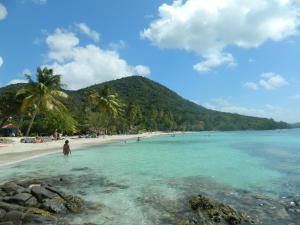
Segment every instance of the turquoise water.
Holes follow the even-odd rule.
[[[173,217],[186,207],[188,199],[193,194],[205,193],[213,197],[227,201],[237,207],[246,208],[244,202],[246,194],[253,196],[257,194],[267,196],[275,200],[299,194],[300,180],[300,129],[276,131],[212,132],[206,132],[183,134],[178,134],[174,137],[166,135],[142,140],[141,142],[130,141],[74,151],[69,158],[65,158],[60,154],[51,155],[7,167],[1,167],[0,182],[17,177],[44,177],[57,182],[60,178],[64,178],[61,187],[68,191],[81,195],[84,199],[99,205],[99,210],[86,215],[72,217],[73,222],[94,222],[100,224],[175,224]],[[247,201],[249,205],[257,203]]]

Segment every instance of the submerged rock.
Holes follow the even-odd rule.
[[[235,225],[243,223],[244,224],[253,224],[256,222],[244,213],[239,212],[229,205],[215,200],[202,195],[198,195],[193,197],[189,202],[191,207],[194,211],[196,213],[196,217],[191,220],[186,221],[182,224],[187,225],[201,224],[205,225],[224,224]]]
[[[56,198],[48,199],[44,200],[44,201],[40,207],[50,212],[58,214],[66,214],[68,211],[66,207],[65,206],[66,203],[65,200],[60,197],[54,197]]]
[[[77,213],[81,211],[83,206],[84,202],[81,198],[75,196],[69,195],[65,195],[64,198],[65,202],[66,201],[65,205],[68,210],[72,212]]]

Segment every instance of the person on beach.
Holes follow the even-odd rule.
[[[54,140],[58,140],[58,133],[56,128],[53,135]]]
[[[71,154],[71,150],[69,145],[69,141],[67,140],[66,140],[64,145],[63,148],[63,153],[66,157],[67,156],[70,154]]]

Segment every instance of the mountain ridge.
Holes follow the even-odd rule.
[[[83,112],[86,105],[86,98],[91,91],[99,91],[104,85],[108,86],[118,94],[126,105],[132,104],[136,104],[140,106],[143,117],[143,128],[147,130],[209,130],[255,130],[274,129],[291,128],[290,124],[283,122],[277,122],[272,119],[262,118],[212,110],[204,107],[182,97],[165,86],[148,78],[140,76],[130,76],[93,85],[76,90],[66,90],[70,97],[65,103],[72,115],[75,115],[76,119],[82,121]],[[25,84],[16,84],[0,88],[0,97],[8,88],[12,95]],[[169,124],[163,126],[161,124]]]

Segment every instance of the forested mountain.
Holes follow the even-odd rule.
[[[298,123],[291,124],[291,127],[294,128],[300,128],[300,122]]]
[[[64,102],[75,120],[77,121],[79,130],[83,131],[88,129],[92,118],[88,118],[87,108],[89,103],[87,101],[89,94],[95,91],[99,92],[102,87],[107,86],[117,93],[124,104],[123,115],[111,124],[111,130],[114,132],[126,132],[133,128],[140,130],[192,130],[196,131],[201,130],[256,130],[269,129],[290,128],[289,124],[282,122],[277,122],[271,119],[267,119],[222,112],[207,109],[183,98],[174,92],[162,85],[147,78],[138,76],[132,76],[95,85],[75,91],[66,91],[70,97]],[[15,94],[24,84],[16,84],[0,88],[0,118],[4,121],[9,117],[18,118],[19,121],[21,116],[18,110],[22,97],[16,98]],[[40,115],[37,119],[37,124],[32,128],[37,130],[38,126],[43,126],[47,121],[46,115]],[[26,116],[23,121],[26,125]]]

